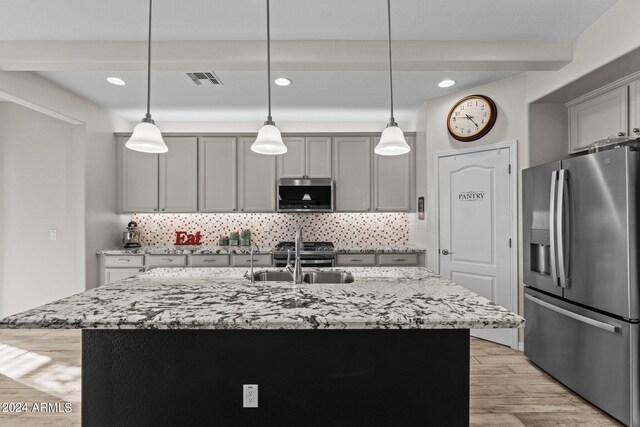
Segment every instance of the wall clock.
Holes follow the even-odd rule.
[[[447,123],[449,134],[458,141],[469,142],[477,140],[483,137],[491,130],[495,123],[497,116],[497,110],[496,105],[493,100],[486,96],[480,95],[470,95],[459,100],[451,109],[448,114]]]

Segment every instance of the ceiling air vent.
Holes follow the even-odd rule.
[[[206,81],[210,82],[213,85],[222,85],[222,83],[218,76],[213,72],[188,72],[187,75],[195,84],[201,86]]]

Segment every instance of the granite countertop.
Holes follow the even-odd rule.
[[[156,254],[160,255],[181,254],[249,254],[251,250],[251,246],[173,246],[143,246],[140,248],[130,249],[118,248],[103,250],[98,250],[96,254],[115,255],[152,255]],[[254,253],[263,254],[270,254],[274,251],[274,246],[259,246]]]
[[[426,249],[413,246],[377,246],[373,247],[336,247],[336,253],[425,253]]]
[[[0,320],[0,328],[105,328],[109,329],[132,328],[167,329],[417,329],[515,328],[524,326],[523,318],[424,268],[405,267],[401,268],[350,268],[356,282],[348,284],[312,284],[296,285],[285,282],[250,282],[242,277],[247,269],[229,268],[185,268],[158,269],[62,299]]]
[[[156,254],[160,255],[179,254],[250,254],[251,246],[144,246],[136,249],[128,249],[118,248],[103,250],[98,250],[96,254],[115,255],[142,255],[147,254],[151,255]],[[336,253],[425,253],[425,249],[412,246],[381,246],[377,247],[336,247]],[[273,244],[268,246],[259,246],[255,253],[264,254],[268,254],[272,253],[274,249]]]

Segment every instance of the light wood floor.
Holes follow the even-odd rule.
[[[616,426],[621,425],[531,365],[522,354],[509,348],[478,339],[471,339],[470,424],[476,426]],[[12,331],[0,330],[0,411],[2,402],[26,402],[31,410],[34,403],[59,403],[63,411],[65,403],[71,403],[72,413],[35,413],[9,414],[0,412],[0,426],[4,427],[57,426],[80,426],[80,331],[46,330]]]

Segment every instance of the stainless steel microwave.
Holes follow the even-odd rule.
[[[334,212],[334,193],[335,185],[333,179],[325,178],[295,179],[279,179],[276,186],[277,190],[277,212]]]

